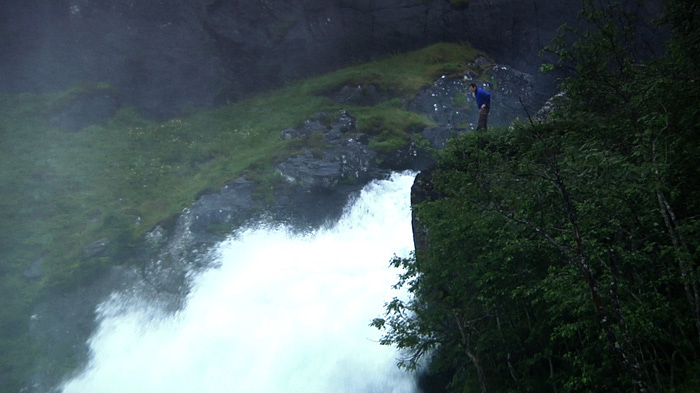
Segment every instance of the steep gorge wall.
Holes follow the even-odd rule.
[[[177,115],[183,108],[215,105],[240,98],[251,92],[273,88],[289,80],[324,72],[384,54],[419,48],[438,41],[468,41],[500,62],[531,73],[539,65],[538,50],[549,43],[562,23],[574,20],[580,0],[472,0],[464,10],[451,9],[449,0],[420,1],[416,0],[184,0],[180,1],[86,0],[24,1],[0,0],[0,91],[44,91],[63,88],[82,81],[108,82],[118,88],[122,105],[134,105],[150,117],[161,118]]]

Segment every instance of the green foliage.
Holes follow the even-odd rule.
[[[553,47],[562,60],[553,66],[570,72],[562,84],[568,99],[553,122],[545,124],[515,125],[507,131],[495,130],[453,138],[432,174],[432,183],[441,197],[414,206],[414,213],[425,232],[427,245],[410,258],[391,261],[405,271],[397,284],[413,295],[408,301],[395,300],[386,306],[386,315],[371,322],[386,333],[381,343],[405,350],[401,366],[414,369],[426,357],[434,371],[451,374],[451,391],[554,391],[561,392],[696,391],[700,348],[700,206],[698,202],[700,146],[700,86],[695,65],[699,26],[696,2],[668,1],[665,19],[674,33],[667,47],[667,56],[643,59],[634,50],[635,35],[633,18],[619,3],[605,3],[604,8],[596,8],[593,1],[584,1],[585,30],[564,29],[572,35],[560,38]]]
[[[400,365],[414,369],[423,355],[432,354],[432,365],[440,371],[448,370],[454,374],[453,387],[482,384],[497,391],[508,389],[578,391],[614,391],[636,383],[635,376],[618,372],[625,369],[615,345],[622,345],[626,358],[653,359],[646,370],[663,389],[672,384],[668,373],[681,374],[686,359],[693,359],[699,351],[692,310],[683,294],[685,286],[658,210],[653,179],[643,174],[649,168],[631,158],[600,147],[580,125],[559,123],[553,125],[518,128],[507,133],[491,132],[457,138],[444,153],[433,181],[446,198],[422,203],[415,208],[415,214],[428,231],[428,250],[420,250],[416,258],[393,262],[407,270],[398,286],[406,286],[415,297],[406,304],[397,300],[387,306],[387,318],[375,320],[374,325],[388,330],[383,342],[409,351]],[[660,348],[668,357],[656,353]]]
[[[357,116],[357,125],[361,131],[373,137],[370,141],[370,147],[381,153],[391,153],[406,145],[411,138],[411,135],[421,130],[426,126],[432,123],[423,116],[406,110],[403,103],[400,100],[394,99],[378,105],[374,107],[361,107],[354,110]]]

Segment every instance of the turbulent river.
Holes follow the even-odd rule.
[[[100,325],[90,341],[91,359],[85,370],[62,386],[63,393],[193,393],[235,392],[258,393],[315,393],[416,392],[413,376],[396,369],[396,350],[377,344],[381,333],[368,325],[372,318],[382,315],[384,303],[396,296],[405,296],[391,288],[400,272],[388,266],[393,255],[407,256],[413,247],[410,217],[410,190],[414,174],[394,174],[389,180],[371,182],[347,208],[342,218],[332,226],[301,235],[291,233],[283,228],[247,229],[219,244],[214,251],[216,266],[196,276],[185,306],[176,314],[165,314],[147,302],[118,293],[99,307]]]

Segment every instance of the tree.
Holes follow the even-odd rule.
[[[700,89],[693,65],[698,56],[698,30],[698,5],[688,1],[668,1],[664,19],[674,36],[667,44],[667,57],[645,58],[634,50],[634,20],[619,3],[605,3],[601,9],[592,1],[584,1],[583,15],[591,28],[578,32],[571,46],[562,37],[552,49],[562,59],[556,66],[570,71],[562,85],[568,100],[553,122],[545,124],[520,124],[504,130],[462,136],[453,140],[443,153],[431,180],[441,196],[414,206],[414,214],[427,233],[427,248],[418,250],[412,258],[394,260],[392,264],[405,270],[398,286],[407,286],[413,297],[407,301],[394,300],[387,307],[387,314],[372,323],[386,332],[382,344],[395,345],[407,352],[402,365],[413,369],[426,357],[435,370],[447,370],[453,375],[451,387],[456,391],[471,391],[475,385],[482,391],[672,391],[692,379],[692,367],[698,367],[700,351],[699,274],[700,206],[697,201],[698,184]]]

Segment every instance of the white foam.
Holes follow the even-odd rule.
[[[383,303],[398,295],[391,287],[397,280],[398,271],[388,266],[393,255],[407,256],[413,246],[410,221],[410,190],[413,174],[394,174],[391,180],[369,184],[336,226],[296,237],[283,229],[249,230],[217,247],[221,265],[196,277],[185,307],[176,315],[165,315],[148,305],[117,295],[100,307],[102,319],[99,329],[90,341],[92,360],[84,372],[63,386],[63,393],[190,393],[241,392],[252,393],[391,392],[402,393],[416,391],[412,376],[397,369],[395,349],[378,345],[380,332],[368,325],[372,318],[383,315]]]

